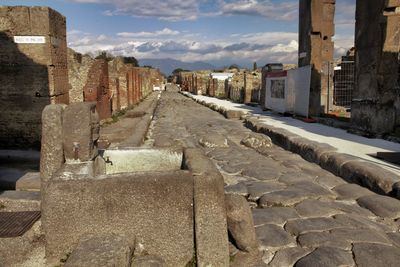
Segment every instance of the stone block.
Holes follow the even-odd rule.
[[[224,113],[225,117],[228,119],[240,119],[240,118],[243,114],[244,112],[243,111],[235,110],[226,110]]]
[[[96,110],[96,104],[92,102],[88,103],[71,103],[65,110],[63,116],[63,147],[66,161],[88,161],[93,159],[97,154],[97,141],[99,137],[99,119]]]
[[[224,190],[224,181],[222,176],[211,161],[206,157],[200,149],[186,149],[184,152],[186,166],[194,174],[194,214],[196,242],[196,254],[198,266],[229,266],[229,249]]]
[[[82,238],[89,235],[106,235],[111,233],[125,237],[129,245],[139,239],[145,250],[151,255],[158,255],[164,259],[167,266],[184,266],[191,261],[194,253],[193,208],[193,177],[188,171],[177,171],[175,172],[155,172],[101,176],[95,178],[81,177],[67,179],[55,177],[49,181],[45,196],[42,201],[42,221],[46,239],[46,257],[49,263],[55,263],[68,253],[72,252]]]
[[[250,207],[245,198],[241,196],[237,195],[230,194],[226,194],[225,199],[227,214],[228,229],[230,234],[235,241],[236,246],[242,251],[246,252],[250,252],[258,249],[259,244],[255,233],[254,224]]]
[[[49,105],[44,108],[42,115],[42,135],[41,146],[40,167],[40,171],[41,183],[44,185],[61,166],[64,162],[63,141],[63,115],[66,105],[56,104],[54,105]]]
[[[114,235],[109,235],[107,236],[102,236],[92,237],[81,241],[68,258],[64,266],[67,267],[95,266],[110,267],[118,266],[125,267],[130,267],[131,261],[133,244],[129,244],[123,237]]]
[[[355,161],[359,161],[359,158],[356,157],[351,155],[347,154],[332,152],[327,152],[329,153],[322,154],[319,161],[321,167],[326,170],[338,176],[341,176],[341,170],[343,165],[348,162]]]
[[[340,176],[349,181],[354,182],[365,187],[369,188],[370,190],[380,194],[392,194],[393,186],[396,182],[400,181],[400,177],[396,174],[385,169],[377,165],[366,162],[356,161],[352,161],[344,164],[341,168]]]
[[[385,218],[396,219],[400,218],[400,200],[395,199],[390,197],[378,195],[368,195],[370,196],[366,196],[360,197],[357,201],[357,202],[360,206],[365,208],[369,210],[378,216]]]
[[[38,172],[29,172],[17,180],[16,185],[16,190],[19,191],[40,191],[41,187],[40,173]]]
[[[30,211],[39,211],[41,203],[41,192],[34,192],[12,191],[2,191],[0,194],[0,205],[1,207],[0,211],[5,212]]]
[[[165,261],[159,257],[150,255],[144,255],[146,256],[135,257],[132,262],[132,267],[162,267],[166,266],[165,263]]]

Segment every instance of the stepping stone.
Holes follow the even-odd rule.
[[[265,225],[259,226],[255,228],[257,237],[260,242],[260,246],[262,250],[266,250],[270,248],[276,248],[283,247],[291,245],[294,246],[296,243],[295,239],[290,235],[281,227],[276,225],[271,224],[267,224]]]
[[[296,219],[300,217],[299,216],[294,208],[284,207],[270,207],[272,208],[260,209],[254,209],[252,210],[253,214],[254,226],[258,226],[266,224],[274,224],[281,225],[285,224],[288,220],[292,219]]]
[[[41,183],[40,176],[40,172],[29,172],[17,180],[16,185],[16,190],[19,191],[40,191]]]
[[[363,196],[371,195],[375,195],[375,193],[367,189],[356,184],[350,184],[346,183],[335,187],[334,189],[332,190],[338,194],[337,200],[350,200],[354,199],[355,200]]]
[[[353,245],[353,250],[355,262],[359,267],[380,266],[399,266],[400,260],[400,249],[396,247],[379,244],[365,243],[357,243]]]
[[[320,247],[308,255],[299,260],[295,265],[297,267],[323,266],[326,267],[349,266],[353,266],[354,264],[353,258],[351,252],[346,251],[341,249],[330,247]],[[373,264],[369,266],[374,266]],[[374,256],[378,255],[380,254],[377,254]],[[379,265],[374,265],[377,266]]]
[[[400,218],[400,201],[391,197],[384,196],[378,195],[372,195],[368,196],[365,196],[358,199],[357,200],[358,204],[362,207],[369,209],[372,212],[378,216],[385,218],[394,219]]]
[[[291,248],[286,248],[278,251],[275,255],[273,259],[268,266],[273,267],[283,267],[294,266],[295,263],[301,258],[305,256],[311,252],[312,250],[307,248],[295,247]]]
[[[281,190],[286,188],[286,185],[284,184],[272,181],[264,181],[262,182],[255,182],[249,185],[248,184],[249,200],[252,201],[256,201],[262,196],[267,193],[268,193]]]

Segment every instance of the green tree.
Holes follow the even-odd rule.
[[[135,67],[138,67],[139,65],[137,59],[134,57],[123,57],[124,63],[127,64],[131,64]]]
[[[100,51],[96,57],[94,58],[97,59],[103,59],[107,61],[110,61],[114,59],[114,56],[110,53],[106,51]]]

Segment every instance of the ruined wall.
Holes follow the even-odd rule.
[[[109,71],[109,85],[112,96],[112,100],[113,112],[116,111],[127,108],[129,104],[128,103],[128,85],[127,74],[129,70],[133,69],[133,64],[125,64],[122,57],[116,57],[108,63]]]
[[[313,65],[312,72],[310,94],[310,115],[317,115],[328,112],[328,108],[331,104],[332,99],[328,99],[328,82],[329,76],[328,65],[333,61],[334,45],[332,38],[335,33],[334,19],[335,9],[335,0],[300,0],[299,19],[299,67],[309,65]]]
[[[51,103],[69,103],[68,89],[69,90],[67,65],[66,18],[50,8],[44,7],[26,7],[18,6],[14,7],[0,6],[0,127],[0,147],[40,148],[41,114],[44,107]]]
[[[259,95],[261,87],[261,73],[258,71],[255,71],[251,72],[246,72],[244,78],[244,103],[257,102],[259,101]]]
[[[69,48],[68,49],[68,78],[70,87],[69,94],[69,103],[84,102],[83,93],[83,89],[87,81],[88,74],[91,67],[94,61],[90,56],[80,54]]]
[[[96,109],[98,113],[101,120],[106,119],[111,117],[111,93],[109,89],[108,63],[106,60],[100,59],[96,59],[90,68],[88,76],[87,81],[84,87],[84,102],[96,102]]]
[[[399,107],[395,107],[399,97],[398,71],[399,65],[398,57],[399,53],[399,21],[399,14],[396,10],[400,5],[400,1],[372,0],[357,0],[355,45],[356,47],[356,85],[353,93],[352,108],[352,123],[354,128],[368,134],[376,135],[393,132],[394,128],[400,121],[397,117],[399,114]]]

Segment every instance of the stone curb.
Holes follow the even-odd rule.
[[[245,119],[245,125],[254,131],[266,134],[271,138],[274,143],[294,153],[298,154],[308,161],[319,165],[324,169],[334,174],[343,178],[350,183],[355,183],[365,187],[379,194],[394,196],[400,199],[400,187],[395,183],[400,181],[400,176],[393,173],[381,167],[351,155],[337,152],[337,149],[327,144],[312,141],[283,129],[270,126],[261,122],[255,116],[251,116]]]
[[[274,127],[261,122],[257,117],[242,112],[241,119],[244,120],[245,126],[255,132],[262,133],[268,135],[275,144],[294,153],[298,154],[308,161],[319,165],[324,169],[342,178],[351,183],[355,183],[367,188],[379,194],[391,196],[400,199],[400,176],[389,171],[377,165],[373,164],[354,156],[347,154],[337,152],[337,149],[327,144],[309,140],[298,135],[281,128]],[[227,112],[225,109],[221,110],[216,104],[198,100],[187,94],[181,93],[195,101],[223,114]]]

